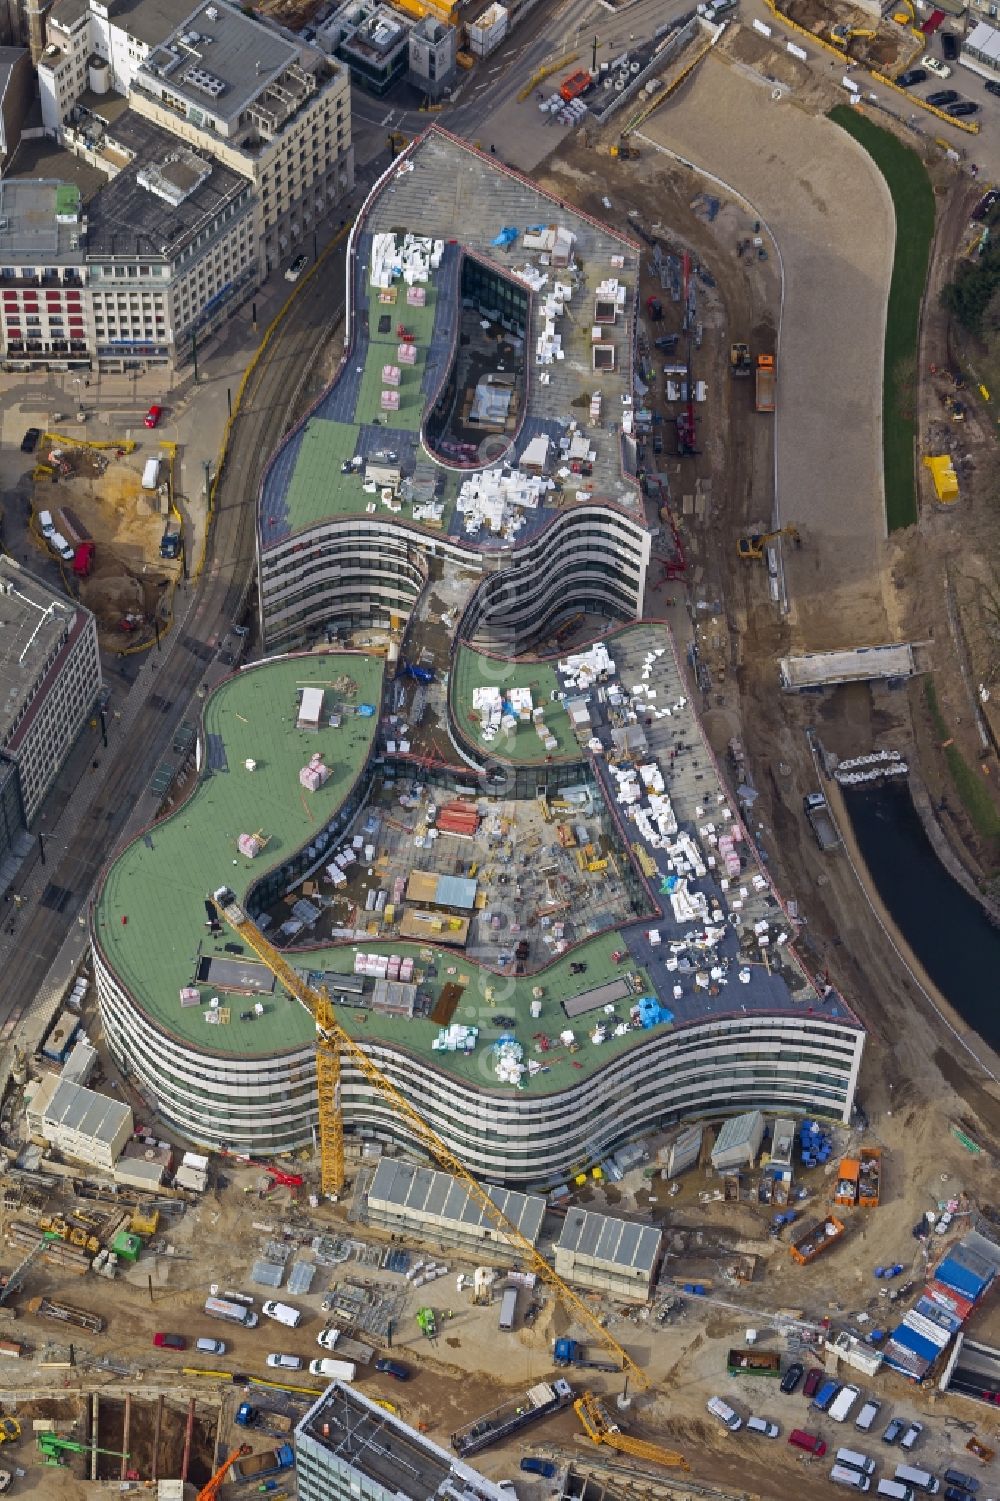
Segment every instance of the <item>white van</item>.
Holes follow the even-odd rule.
[[[150,458],[145,462],[142,481],[142,489],[149,491],[155,491],[158,487],[160,467],[160,460],[156,458]]]
[[[292,1306],[272,1300],[263,1302],[262,1311],[265,1316],[275,1320],[290,1328],[295,1328],[300,1324],[302,1317],[301,1311]]]
[[[871,1459],[858,1451],[853,1451],[847,1448],[841,1448],[837,1450],[835,1458],[837,1463],[857,1470],[866,1475],[871,1475],[876,1470],[875,1462]]]
[[[65,562],[72,562],[75,556],[74,550],[63,535],[57,531],[53,531],[52,535],[47,540],[51,549]]]
[[[51,538],[55,531],[55,528],[51,511],[44,509],[39,511],[38,516],[38,523],[42,536],[47,540]]]
[[[831,1470],[830,1475],[831,1482],[866,1493],[870,1488],[871,1482],[869,1478],[858,1471],[845,1466],[835,1464]]]
[[[717,1396],[712,1396],[706,1404],[708,1411],[726,1426],[729,1431],[735,1433],[742,1427],[742,1420],[724,1400]]]
[[[860,1389],[853,1385],[844,1385],[830,1406],[828,1412],[829,1417],[834,1421],[841,1423],[845,1422],[860,1396]]]
[[[915,1489],[928,1494],[936,1494],[940,1488],[940,1482],[937,1477],[921,1468],[905,1464],[898,1464],[895,1470],[895,1479],[911,1486]]]
[[[882,1479],[877,1483],[876,1496],[888,1498],[888,1501],[915,1501],[915,1494],[910,1487],[896,1480]]]

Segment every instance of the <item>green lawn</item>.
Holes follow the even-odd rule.
[[[972,824],[981,837],[990,840],[1000,839],[1000,815],[981,776],[968,763],[956,745],[946,743],[950,738],[950,732],[942,712],[933,680],[928,677],[925,681],[925,697],[938,739],[943,744],[946,761],[960,799]]]
[[[875,161],[886,180],[893,202],[896,220],[896,241],[888,309],[883,380],[883,462],[888,526],[890,531],[913,524],[917,518],[914,463],[918,328],[935,220],[934,194],[926,169],[917,154],[892,134],[876,125],[852,106],[837,105],[829,117],[853,136]]]

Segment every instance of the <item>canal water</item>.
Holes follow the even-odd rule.
[[[934,852],[904,781],[842,788],[858,847],[881,897],[898,930],[954,1010],[994,1049],[1000,1050],[1000,932],[981,907],[948,873]]]

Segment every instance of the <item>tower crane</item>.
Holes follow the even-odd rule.
[[[472,1199],[526,1262],[597,1340],[620,1360],[623,1373],[640,1389],[648,1389],[650,1379],[602,1325],[596,1313],[569,1287],[499,1207],[440,1136],[338,1021],[327,988],[311,988],[264,936],[228,887],[220,887],[209,899],[224,920],[316,1022],[316,1055],[321,1184],[324,1195],[340,1194],[345,1180],[343,1119],[341,1101],[341,1057],[345,1055],[426,1152],[464,1186]]]
[[[689,1465],[682,1455],[652,1442],[636,1438],[622,1433],[616,1424],[611,1421],[600,1401],[589,1392],[585,1392],[574,1403],[574,1409],[586,1432],[595,1444],[605,1444],[623,1453],[669,1468],[690,1469]]]
[[[763,558],[766,545],[771,541],[783,537],[787,537],[798,545],[802,544],[800,534],[795,526],[787,525],[781,528],[764,533],[754,533],[739,538],[737,544],[738,557],[745,560],[759,560]]]
[[[215,1472],[206,1484],[198,1493],[196,1501],[215,1501],[230,1466],[239,1458],[246,1456],[252,1452],[252,1446],[244,1443],[228,1455],[221,1466]]]

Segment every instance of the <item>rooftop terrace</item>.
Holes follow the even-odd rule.
[[[553,663],[531,659],[507,661],[474,650],[462,643],[455,657],[449,686],[453,713],[459,729],[478,751],[505,760],[527,763],[557,760],[580,760],[584,757],[561,699],[554,697],[561,689]],[[496,688],[507,705],[512,691],[529,691],[533,707],[542,709],[545,729],[556,741],[555,749],[546,749],[530,718],[520,720],[515,728],[503,727],[491,737],[486,724],[473,705],[476,688]]]
[[[117,974],[151,1017],[180,1038],[222,1053],[249,1054],[276,1051],[308,1039],[312,1023],[296,1004],[270,999],[254,1022],[240,1020],[240,996],[233,1001],[228,1025],[209,1025],[204,1019],[212,985],[192,986],[199,958],[224,952],[224,933],[215,944],[206,933],[204,897],[225,881],[243,898],[252,882],[309,843],[339,808],[365,762],[374,739],[378,718],[345,713],[339,728],[297,729],[299,690],[310,685],[324,690],[323,712],[381,702],[382,661],[351,654],[320,654],[260,664],[227,680],[206,702],[203,721],[203,774],[191,796],[181,807],[127,847],[112,864],[97,899],[93,918],[96,937]],[[318,751],[333,774],[317,791],[308,791],[299,782],[299,772]],[[259,832],[267,840],[261,853],[251,859],[237,850],[238,837]],[[182,1008],[179,990],[191,986],[199,992],[199,1004]]]
[[[532,438],[545,434],[557,444],[574,419],[586,430],[594,450],[593,472],[585,478],[562,476],[561,504],[572,504],[576,492],[639,508],[636,486],[623,473],[621,428],[626,396],[630,397],[638,250],[634,243],[543,193],[539,188],[434,126],[404,156],[371,195],[355,227],[347,269],[352,295],[352,344],[333,383],[278,452],[263,480],[259,528],[264,548],[324,518],[382,510],[381,498],[364,487],[361,473],[340,474],[344,460],[385,448],[395,452],[405,476],[430,457],[420,441],[421,425],[452,364],[462,303],[460,275],[463,249],[505,277],[535,282],[529,331],[517,345],[527,370],[525,416],[513,449],[518,460]],[[373,235],[404,232],[445,242],[440,262],[425,284],[426,306],[411,306],[401,282],[394,302],[381,301],[369,278]],[[604,326],[602,342],[614,351],[613,369],[594,374],[591,336],[596,288],[612,275],[625,287],[625,298],[613,322]],[[544,300],[559,279],[574,287],[568,315],[555,319],[562,353],[541,363],[535,353],[544,322]],[[546,268],[541,250],[524,249],[525,233],[557,225],[572,233],[575,271]],[[415,364],[401,367],[399,411],[382,411],[383,366],[394,363],[401,324],[413,338]],[[465,471],[441,467],[445,513],[433,526],[459,536],[453,501]],[[517,540],[526,541],[555,513],[551,505],[529,512]],[[602,394],[600,417],[588,421],[592,393]],[[503,229],[518,231],[508,248],[494,244]],[[469,545],[494,546],[500,539],[484,532]],[[398,519],[420,521],[405,498]]]
[[[622,839],[648,877],[650,917],[602,933],[580,923],[579,942],[552,960],[552,929],[517,913],[544,967],[525,974],[495,972],[459,948],[369,935],[363,897],[351,941],[288,950],[290,959],[314,983],[327,983],[345,1027],[367,1042],[383,1041],[434,1063],[481,1089],[504,1089],[491,1045],[504,1036],[516,1037],[530,1070],[522,1086],[531,1094],[564,1089],[664,1029],[760,1013],[819,1016],[855,1026],[855,1018],[834,991],[822,997],[789,954],[793,929],[738,825],[693,711],[666,626],[651,623],[622,628],[605,639],[615,666],[590,693],[594,765]],[[235,998],[228,1025],[209,1027],[203,1016],[212,985],[199,987],[199,1004],[181,1007],[178,991],[191,983],[199,958],[225,959],[225,934],[206,936],[203,897],[225,881],[243,898],[252,879],[301,848],[332,817],[369,753],[376,719],[347,716],[340,728],[309,733],[295,729],[298,688],[327,685],[325,712],[343,695],[336,685],[349,675],[357,687],[349,702],[379,702],[381,662],[337,653],[262,664],[230,680],[205,704],[208,772],[187,804],[128,848],[112,866],[97,903],[94,929],[108,959],[135,997],[162,1027],[207,1050],[248,1056],[306,1045],[313,1025],[301,1007],[263,988],[264,1016],[242,1022]],[[622,802],[617,772],[659,766],[677,825],[669,850],[648,835],[644,802]],[[357,952],[413,961],[414,1014],[378,1002],[371,979],[356,976]],[[401,820],[369,805],[358,816],[375,851],[355,867],[369,886],[391,884],[378,826]],[[554,682],[583,693],[559,664],[512,664],[510,681]],[[323,752],[335,773],[317,793],[301,789],[297,773],[315,750]],[[477,1046],[470,1052],[442,1047],[443,1027],[478,1027]],[[254,862],[236,851],[237,835],[257,830],[270,839]],[[418,869],[427,859],[404,833],[400,869]],[[674,909],[671,893],[683,874],[689,901],[703,906]],[[638,1026],[631,1013],[643,995],[660,999]],[[478,923],[496,898],[483,886],[472,917]],[[736,872],[726,858],[725,834],[736,835]],[[458,863],[479,859],[472,847],[455,842]],[[461,671],[473,673],[476,654],[469,653]],[[619,751],[623,730],[630,734],[627,756]],[[243,770],[246,756],[258,761],[254,773]],[[520,864],[510,858],[511,881]]]

